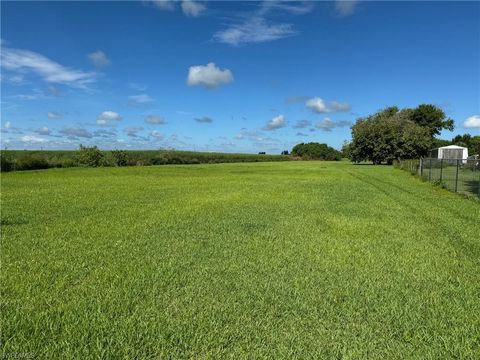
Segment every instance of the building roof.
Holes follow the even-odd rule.
[[[439,149],[466,149],[466,147],[463,147],[455,145],[449,145],[447,146],[439,147]]]

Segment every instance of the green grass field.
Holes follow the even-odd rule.
[[[44,359],[97,358],[125,359],[205,358],[444,359],[480,359],[480,201],[465,198],[412,177],[409,173],[386,166],[353,165],[346,162],[280,162],[260,163],[83,169],[78,168],[6,173],[1,176],[2,207],[1,348],[7,356],[22,354]]]

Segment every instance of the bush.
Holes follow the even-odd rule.
[[[294,156],[298,156],[305,160],[341,160],[342,155],[340,152],[326,144],[312,142],[310,143],[303,143],[295,145],[292,150],[291,154]]]
[[[97,167],[105,165],[105,155],[99,150],[97,146],[89,147],[84,146],[80,144],[80,148],[78,156],[78,163],[83,166],[92,167]]]
[[[14,164],[15,164],[13,159],[10,155],[3,152],[1,153],[0,154],[0,171],[5,172],[11,171],[14,170]]]
[[[127,166],[128,162],[128,156],[126,151],[122,150],[113,150],[111,153],[112,157],[113,165],[118,166]]]
[[[15,166],[15,170],[27,170],[46,169],[50,167],[51,167],[49,162],[48,161],[45,157],[40,155],[35,154],[33,155],[27,156],[20,158]]]

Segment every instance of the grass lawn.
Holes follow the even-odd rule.
[[[290,358],[401,359],[480,358],[480,202],[454,194],[412,177],[409,173],[386,166],[352,165],[346,162],[283,162],[263,163],[84,169],[79,168],[7,173],[1,175],[2,216],[1,289],[1,346],[4,354],[32,354],[41,359],[98,358],[156,359],[161,358]]]

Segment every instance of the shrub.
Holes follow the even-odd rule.
[[[35,154],[27,156],[26,156],[19,159],[15,167],[15,170],[27,170],[46,169],[50,167],[51,167],[50,164],[47,159],[43,156]]]
[[[97,167],[105,165],[105,156],[100,149],[99,151],[98,146],[88,147],[81,145],[80,144],[80,148],[78,156],[78,161],[80,165],[90,167]]]
[[[122,150],[114,150],[111,152],[113,163],[116,166],[127,166],[128,162],[128,156],[126,151]]]
[[[302,159],[307,160],[313,159],[314,160],[341,160],[341,153],[335,149],[331,147],[326,144],[312,142],[310,143],[303,143],[295,145],[292,150],[291,154],[294,156],[300,156]]]
[[[13,159],[10,155],[5,153],[6,152],[1,152],[0,155],[0,169],[2,172],[6,172],[14,170],[14,164],[15,164]]]

